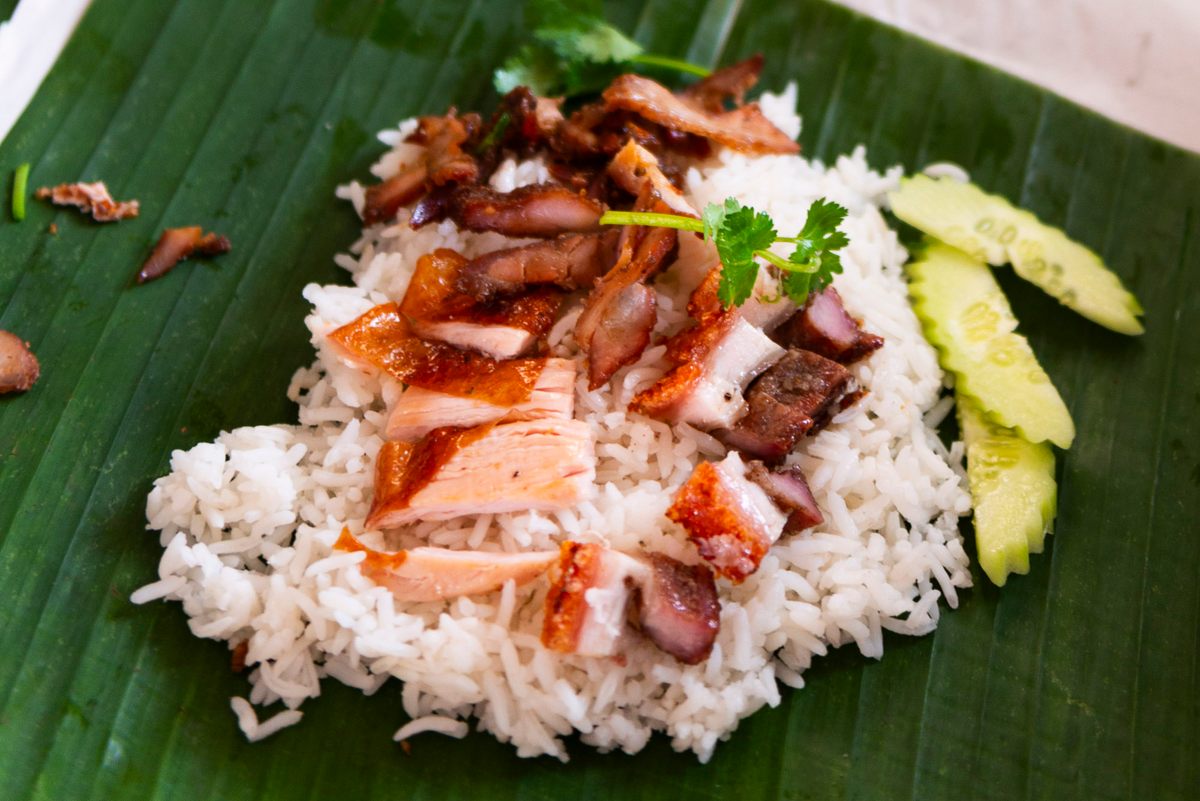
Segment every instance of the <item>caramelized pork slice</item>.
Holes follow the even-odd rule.
[[[532,285],[551,285],[567,290],[589,288],[615,261],[619,229],[589,234],[570,234],[513,248],[489,252],[470,261],[459,274],[458,287],[463,293],[482,302],[489,302],[500,296],[506,296],[524,291]]]
[[[490,137],[497,146],[504,146],[523,153],[530,153],[548,143],[564,120],[561,109],[564,98],[549,98],[536,96],[528,87],[520,86],[510,91],[501,99],[496,117],[490,132]],[[505,122],[499,122],[504,114],[508,115]],[[503,125],[503,129],[497,129],[497,125]]]
[[[673,229],[636,226],[626,226],[622,229],[616,264],[598,281],[586,300],[575,327],[575,339],[588,355],[589,386],[592,390],[604,384],[621,367],[635,362],[649,342],[657,317],[657,301],[653,291],[644,282],[668,264],[675,254],[678,242],[677,232]],[[667,210],[651,189],[647,189],[635,207],[639,210]]]
[[[394,528],[421,520],[444,520],[464,515],[568,508],[584,498],[594,478],[594,442],[589,426],[580,420],[542,419],[460,429],[438,428],[415,444],[386,441],[377,458],[374,501],[366,522],[369,528]]]
[[[785,346],[805,349],[843,364],[851,364],[869,355],[883,345],[883,338],[862,329],[859,323],[845,310],[841,297],[833,287],[828,287],[821,291],[812,294],[799,312],[776,332],[776,339]]]
[[[474,182],[479,177],[479,167],[474,158],[463,150],[478,122],[474,114],[459,118],[453,110],[444,117],[430,116],[420,118],[417,130],[409,137],[409,141],[423,145],[425,151],[420,161],[402,168],[395,176],[366,189],[363,216],[363,222],[369,225],[392,219],[401,207],[412,203],[432,188],[464,182]]]
[[[113,222],[137,217],[139,213],[139,204],[137,200],[115,202],[104,182],[78,182],[48,187],[41,187],[35,193],[36,198],[49,201],[55,205],[64,206],[74,206],[84,213],[89,214],[98,222]]]
[[[359,566],[364,577],[388,589],[397,600],[403,602],[424,602],[448,600],[460,596],[486,594],[500,589],[510,580],[519,586],[528,583],[546,572],[560,555],[554,551],[541,551],[514,553],[455,550],[432,547],[421,547],[393,552],[377,551],[366,546],[344,528],[334,546],[336,550],[351,552],[364,551],[368,556]]]
[[[636,587],[637,591],[633,608],[633,623],[661,650],[690,665],[698,664],[708,658],[719,630],[720,606],[712,571],[705,565],[687,565],[664,554],[651,552],[645,558],[650,570]]]
[[[696,217],[700,215],[685,198],[682,193],[667,177],[661,169],[658,159],[649,151],[631,138],[609,163],[608,174],[621,188],[635,196],[640,196],[649,188],[656,194],[659,201],[667,207],[664,211]]]
[[[669,129],[694,134],[739,151],[762,154],[769,153],[798,153],[798,145],[764,116],[755,102],[730,111],[713,112],[705,108],[705,101],[692,97],[676,95],[665,87],[648,78],[633,74],[625,74],[615,79],[602,95],[608,109],[627,110]]]
[[[506,407],[527,402],[546,363],[545,359],[521,359],[499,360],[480,354],[459,349],[443,343],[426,341],[415,336],[397,303],[379,304],[354,320],[330,333],[326,340],[346,362],[366,370],[378,370],[408,385],[463,398],[468,398]]]
[[[804,476],[799,467],[794,465],[775,468],[770,468],[758,461],[747,462],[747,477],[760,486],[775,503],[789,515],[784,531],[790,533],[795,533],[819,524],[823,522],[823,518]]]
[[[415,228],[449,217],[461,228],[478,232],[491,231],[512,237],[548,238],[567,233],[597,231],[603,208],[602,204],[569,188],[553,184],[532,184],[505,193],[483,186],[458,186],[451,190],[427,196],[414,212],[411,223]]]
[[[419,259],[400,307],[414,333],[423,339],[440,341],[462,349],[472,350],[497,359],[509,359],[527,353],[549,329],[561,302],[561,296],[552,290],[544,289],[482,303],[458,290],[460,278],[469,261],[454,250],[439,249]]]
[[[763,67],[764,59],[760,53],[747,59],[720,69],[687,87],[681,94],[686,98],[693,101],[709,113],[719,113],[725,110],[727,100],[735,106],[744,105],[745,94],[757,83]]]
[[[551,588],[545,599],[542,641],[546,647],[556,651],[596,657],[617,655],[625,633],[633,587],[645,583],[653,572],[647,563],[637,558],[596,544],[567,541],[562,544],[558,565],[551,574]]]
[[[746,394],[748,412],[735,426],[719,433],[719,438],[729,446],[768,462],[778,461],[788,454],[805,435],[822,425],[835,413],[834,404],[845,394],[851,383],[851,376],[843,366],[810,351],[790,349],[787,354],[753,383]]]
[[[740,583],[757,569],[763,557],[782,532],[787,518],[773,503],[762,488],[747,478],[746,468],[737,453],[731,452],[721,463],[701,462],[679,490],[667,512],[667,517],[683,527],[703,558],[711,564],[716,573],[736,583]]]
[[[494,422],[552,418],[569,419],[573,416],[574,402],[575,361],[567,359],[549,358],[544,360],[544,365],[529,397],[525,400],[510,405],[499,405],[480,398],[457,396],[413,386],[406,388],[391,410],[386,427],[386,435],[389,440],[415,441],[438,428],[449,427],[468,428]]]
[[[149,256],[136,275],[137,283],[142,284],[166,274],[180,262],[193,256],[211,257],[224,254],[231,250],[230,241],[224,236],[210,232],[205,234],[199,226],[165,229]]]
[[[0,394],[25,392],[33,386],[40,374],[39,362],[25,341],[10,332],[0,330]]]

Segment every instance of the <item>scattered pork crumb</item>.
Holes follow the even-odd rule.
[[[90,213],[94,220],[101,222],[111,222],[138,217],[140,203],[136,200],[124,201],[114,201],[104,183],[100,182],[88,183],[78,182],[69,184],[61,184],[52,188],[46,187],[39,188],[35,194],[38,199],[49,199],[53,204],[63,206],[75,206],[85,213]]]
[[[136,276],[137,283],[142,284],[164,275],[181,261],[195,255],[208,257],[220,255],[230,251],[231,245],[226,237],[212,233],[203,234],[201,226],[191,226],[178,228],[166,229],[160,237],[152,252]]]
[[[0,394],[27,391],[34,385],[40,373],[40,364],[29,348],[28,344],[14,334],[0,330]]]
[[[412,752],[412,746],[410,741],[406,739],[401,741],[400,744],[401,749],[403,750],[405,754],[411,756]]]
[[[231,658],[231,668],[234,673],[240,673],[246,668],[246,658],[248,650],[248,640],[243,640],[236,644],[232,651]]]
[[[51,222],[48,227],[48,232],[52,235],[57,235],[58,231],[58,224]]]

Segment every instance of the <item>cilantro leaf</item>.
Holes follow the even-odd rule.
[[[822,289],[831,282],[833,275],[841,273],[843,269],[840,258],[835,252],[849,244],[848,237],[836,227],[845,219],[847,209],[823,198],[813,202],[809,209],[803,228],[793,240],[796,245],[788,260],[796,269],[784,271],[782,286],[784,293],[797,303],[802,303],[811,291]]]
[[[757,279],[758,265],[755,258],[757,252],[769,248],[777,238],[773,222],[767,214],[742,205],[730,197],[721,208],[711,204],[705,209],[703,220],[706,229],[714,232],[712,236],[723,267],[717,296],[725,306],[740,305],[752,294]]]

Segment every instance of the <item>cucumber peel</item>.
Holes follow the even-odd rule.
[[[1095,322],[1117,332],[1134,336],[1145,331],[1138,317],[1144,311],[1138,302],[1094,252],[1066,236],[1061,230],[1040,222],[1032,213],[1017,208],[1001,196],[988,194],[975,185],[946,178],[936,179],[922,174],[903,179],[900,189],[888,196],[894,215],[923,232],[995,267],[1010,262],[1018,275],[1047,292],[1059,302]]]
[[[1004,585],[1010,573],[1026,574],[1029,570],[1029,554],[1043,551],[1045,534],[1051,531],[1056,510],[1057,490],[1054,474],[1055,456],[1047,443],[1033,444],[1022,438],[1015,431],[990,422],[972,399],[959,395],[956,399],[961,431],[967,448],[968,480],[974,506],[974,521],[977,555],[980,566],[991,581],[998,586]]]
[[[1076,430],[1068,409],[1024,337],[1014,332],[1017,322],[997,282],[987,266],[951,246],[936,242],[929,244],[917,260],[906,266],[914,311],[922,324],[927,338],[940,352],[942,366],[956,374],[957,391],[975,400],[992,420],[1005,427],[1016,429],[1026,440],[1036,443],[1047,441],[1066,449],[1072,444]]]

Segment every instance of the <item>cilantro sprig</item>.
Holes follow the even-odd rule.
[[[779,270],[781,292],[797,304],[802,304],[811,292],[824,288],[843,268],[837,251],[849,244],[848,238],[838,227],[847,214],[846,208],[822,198],[810,204],[803,228],[793,237],[780,237],[770,216],[740,203],[735,198],[727,198],[723,204],[710,203],[703,210],[700,219],[675,214],[628,211],[608,211],[600,219],[601,224],[667,227],[701,233],[716,246],[722,265],[718,295],[724,307],[740,306],[751,296],[758,277],[761,259]],[[777,241],[795,245],[787,259],[770,250]]]
[[[712,73],[707,68],[674,58],[645,52],[643,47],[604,20],[602,8],[598,0],[532,0],[527,6],[527,18],[533,26],[533,39],[495,71],[493,80],[496,90],[502,94],[524,84],[539,96],[575,96],[599,91],[620,73],[629,71],[632,65],[660,67],[705,77]]]

